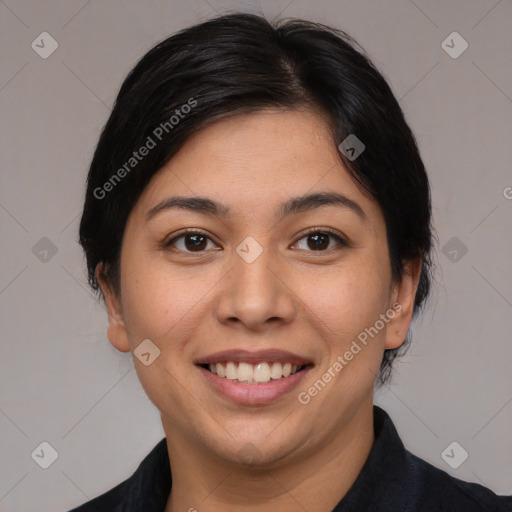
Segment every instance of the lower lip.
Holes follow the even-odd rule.
[[[311,367],[309,366],[293,375],[261,384],[251,384],[234,381],[217,375],[198,365],[199,369],[211,385],[224,396],[239,404],[250,405],[257,405],[269,403],[274,401],[290,392],[297,387]]]

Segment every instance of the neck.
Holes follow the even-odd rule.
[[[358,476],[368,456],[374,441],[372,400],[359,408],[348,423],[321,445],[316,444],[309,457],[302,457],[286,463],[266,468],[240,468],[214,456],[205,455],[195,444],[184,438],[175,430],[164,425],[171,464],[172,490],[164,512],[179,512],[186,511],[211,512],[221,510],[225,512],[269,512],[275,510],[282,512],[295,512],[299,510],[314,510],[318,512],[330,512],[346,494]]]

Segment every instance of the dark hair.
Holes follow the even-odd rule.
[[[422,268],[414,306],[415,317],[429,294],[432,268],[431,251],[433,236],[429,182],[413,135],[389,86],[359,45],[346,33],[320,24],[294,19],[273,24],[258,15],[233,14],[219,17],[183,30],[156,45],[137,64],[122,84],[111,114],[101,134],[89,171],[79,241],[86,254],[89,284],[97,292],[99,288],[95,273],[96,265],[103,261],[106,278],[116,293],[120,293],[120,252],[127,218],[150,179],[179,149],[192,134],[221,118],[265,108],[295,109],[305,107],[323,114],[332,128],[333,143],[339,144],[351,133],[365,144],[365,151],[353,161],[340,152],[340,157],[360,189],[380,205],[386,223],[392,278],[398,283],[404,273],[404,261],[422,258]],[[393,360],[410,342],[408,332],[402,348],[385,351],[379,374],[379,385],[388,381]],[[142,159],[137,151],[151,145]]]

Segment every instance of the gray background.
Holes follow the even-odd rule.
[[[0,511],[64,511],[106,490],[126,478],[163,435],[157,410],[147,399],[137,379],[130,355],[118,353],[106,340],[106,312],[87,288],[81,250],[76,241],[87,168],[100,132],[123,78],[135,63],[152,45],[179,29],[229,9],[301,17],[341,27],[359,41],[389,81],[418,140],[431,179],[435,224],[439,237],[437,282],[429,308],[415,325],[413,347],[397,367],[392,385],[378,392],[376,399],[391,415],[408,449],[459,478],[484,484],[501,494],[512,493],[512,342],[511,214],[512,208],[512,82],[512,4],[511,0],[274,1],[195,1],[0,0],[0,144],[1,150],[0,225],[2,235],[0,277],[1,339],[0,382]],[[455,440],[470,454],[457,470],[449,467],[440,454]],[[58,452],[58,459],[47,469],[40,468],[30,455],[45,440]],[[458,58],[451,58],[440,44],[455,30],[470,44]],[[30,46],[46,30],[60,46],[45,60]]]

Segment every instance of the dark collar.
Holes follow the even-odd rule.
[[[373,504],[382,502],[384,493],[388,496],[396,496],[395,508],[389,510],[402,510],[402,505],[408,501],[408,496],[403,494],[404,490],[414,493],[414,488],[410,480],[412,475],[407,471],[407,461],[406,452],[390,417],[383,409],[374,405],[374,426],[375,440],[367,460],[361,472],[353,485],[342,501],[337,506],[333,512],[359,512],[363,510],[374,510]],[[144,506],[143,510],[150,512],[163,512],[171,489],[171,477],[169,459],[165,437],[158,444],[142,462],[134,476],[139,474],[140,483],[138,487],[142,492],[142,496],[149,502],[143,502]]]
[[[394,511],[408,510],[407,506],[415,492],[414,474],[408,460],[408,455],[392,421],[388,414],[378,406],[374,405],[373,410],[375,440],[368,457],[360,473],[352,486],[333,512],[354,512],[379,510]]]

